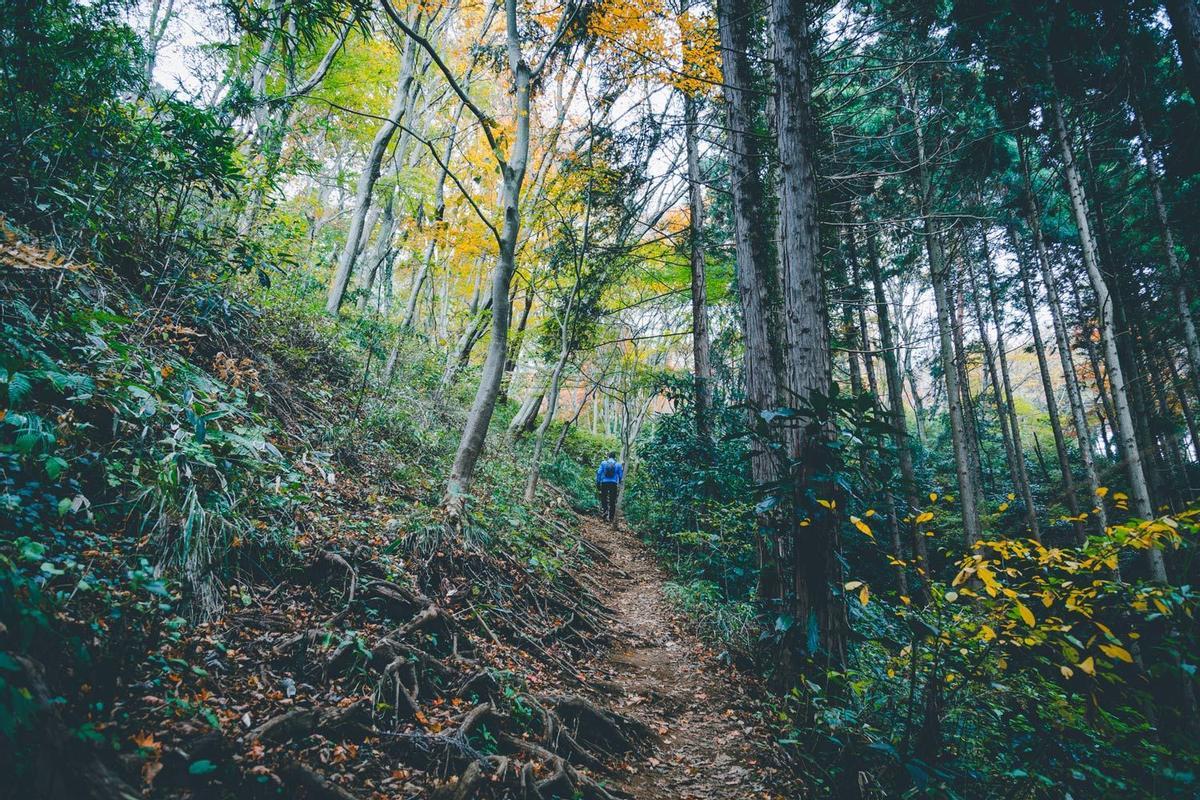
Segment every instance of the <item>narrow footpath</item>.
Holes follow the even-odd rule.
[[[631,533],[585,517],[582,534],[608,557],[598,561],[591,574],[603,602],[619,616],[612,646],[584,670],[593,674],[593,685],[604,689],[613,708],[643,721],[659,734],[652,754],[630,764],[619,786],[638,800],[693,800],[791,797],[779,784],[775,750],[769,730],[757,718],[763,711],[752,695],[751,679],[720,663],[663,595],[664,574],[650,550]]]

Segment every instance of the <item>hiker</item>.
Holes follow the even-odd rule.
[[[615,523],[618,492],[623,479],[624,465],[618,461],[615,452],[609,452],[607,458],[600,463],[596,473],[596,486],[603,517],[608,523]]]

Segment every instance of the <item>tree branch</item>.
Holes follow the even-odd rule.
[[[478,120],[494,156],[502,166],[506,166],[507,160],[502,156],[499,144],[491,130],[492,120],[470,97],[430,42],[407,24],[393,6],[391,0],[382,0],[382,5],[386,13],[398,27],[428,53],[431,59],[441,72],[453,91]]]

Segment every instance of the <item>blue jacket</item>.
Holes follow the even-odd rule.
[[[596,483],[601,484],[619,484],[623,479],[623,464],[613,459],[606,459],[598,466],[596,474]],[[611,475],[605,477],[605,467],[610,464],[614,467]]]

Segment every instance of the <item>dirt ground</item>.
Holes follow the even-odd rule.
[[[612,647],[583,671],[590,672],[593,686],[603,687],[615,709],[645,722],[660,734],[652,755],[631,763],[619,787],[640,800],[707,800],[711,798],[773,798],[793,796],[779,785],[770,732],[760,720],[762,709],[752,696],[750,679],[719,662],[662,594],[665,575],[646,546],[627,531],[614,528],[598,520],[586,520],[582,534],[609,557],[598,562],[591,575],[602,601],[619,616]]]

